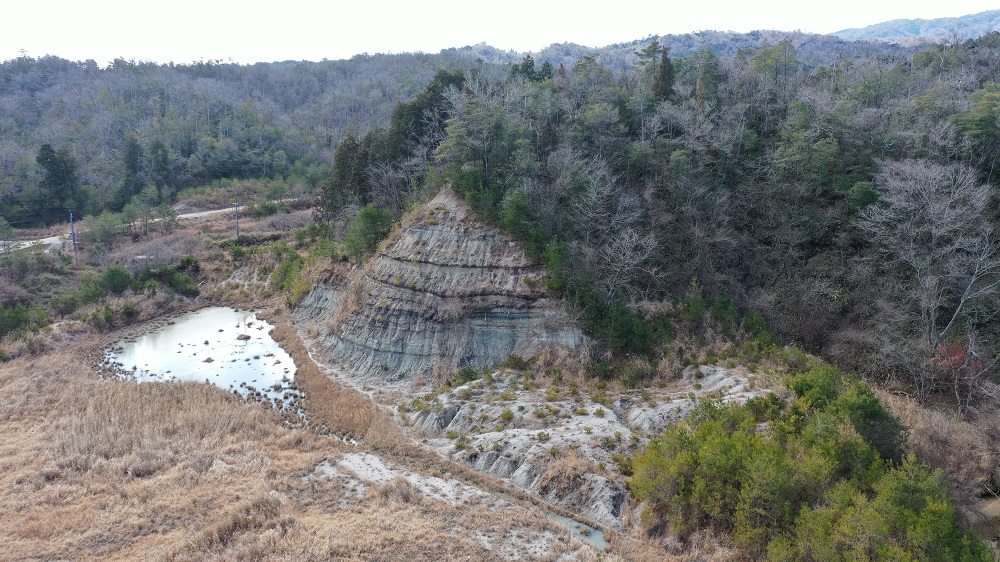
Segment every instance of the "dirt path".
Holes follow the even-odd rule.
[[[36,245],[43,245],[51,249],[60,249],[64,241],[70,241],[70,236],[67,225],[62,226],[68,230],[66,234],[37,239],[19,241],[12,244],[10,250],[12,251],[21,249]],[[231,207],[219,209],[187,213],[178,215],[178,220],[189,220],[206,218],[215,215],[228,212],[234,212]],[[79,228],[78,234],[84,230]]]

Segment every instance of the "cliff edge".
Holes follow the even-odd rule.
[[[548,346],[578,347],[584,339],[578,327],[568,318],[562,304],[547,297],[544,269],[529,262],[518,242],[475,218],[470,208],[447,187],[428,203],[412,213],[364,267],[315,285],[295,310],[297,322],[314,338],[315,348],[327,360],[357,374],[387,382],[412,381],[421,377],[431,383],[436,374],[446,375],[466,366],[479,370],[491,366],[513,354],[529,356]]]

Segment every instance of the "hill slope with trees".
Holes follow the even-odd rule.
[[[949,40],[960,40],[973,39],[991,32],[1000,31],[1000,10],[992,10],[958,17],[928,19],[899,19],[875,24],[862,28],[846,29],[830,34],[845,39],[875,39],[899,42],[910,39]]]

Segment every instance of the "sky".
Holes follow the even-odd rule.
[[[658,35],[711,30],[752,31],[760,28],[825,33],[897,19],[953,17],[997,9],[996,0],[906,1],[841,0],[813,2],[785,0],[744,0],[615,2],[585,3],[580,1],[508,0],[481,3],[467,0],[355,0],[351,2],[304,0],[259,1],[179,0],[152,3],[117,0],[21,0],[1,8],[0,62],[26,54],[31,57],[53,55],[76,61],[92,59],[104,66],[117,57],[145,61],[185,63],[213,60],[245,64],[289,60],[337,60],[363,53],[437,52],[446,48],[486,43],[504,50],[534,52],[554,43],[570,42],[596,47]]]

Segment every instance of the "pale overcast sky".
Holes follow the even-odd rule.
[[[868,25],[892,19],[952,17],[997,9],[996,0],[925,0],[880,2],[871,0],[804,1],[780,0],[697,0],[594,3],[534,0],[479,1],[457,0],[320,2],[293,0],[262,3],[258,1],[176,0],[152,3],[120,0],[19,0],[0,9],[3,31],[0,35],[0,61],[18,57],[22,50],[31,57],[54,55],[73,60],[95,59],[101,66],[116,58],[183,63],[214,59],[244,63],[296,60],[344,59],[360,53],[437,52],[442,49],[485,42],[500,49],[531,53],[553,43],[570,42],[599,47],[654,35],[710,30],[748,31],[758,29],[798,30],[821,33]]]

